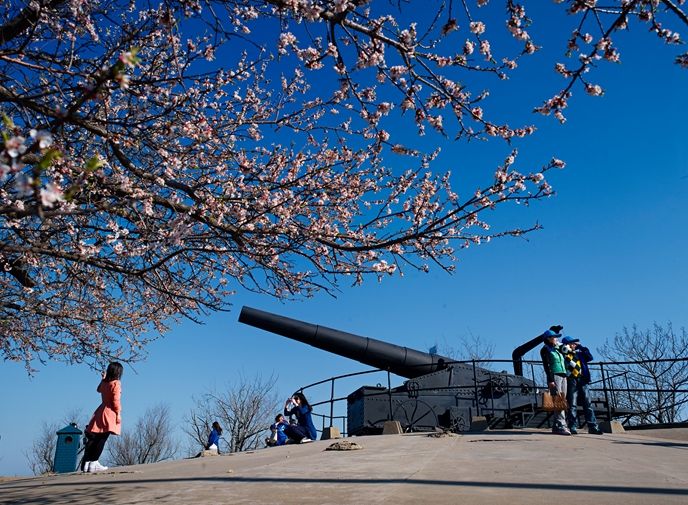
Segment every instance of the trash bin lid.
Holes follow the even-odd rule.
[[[82,431],[73,425],[71,424],[69,425],[68,425],[56,432],[56,434],[60,435],[61,434],[72,434],[81,435]]]

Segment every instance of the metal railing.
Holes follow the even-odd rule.
[[[679,395],[675,406],[681,407],[688,402],[688,389],[632,388],[629,382],[629,376],[636,372],[629,370],[624,370],[620,367],[637,365],[639,362],[597,362],[588,364],[592,376],[590,391],[594,394],[603,394],[606,409],[607,419],[626,417],[625,422],[634,416],[628,412],[634,410],[632,393],[650,393]],[[329,399],[310,403],[312,407],[329,406],[329,414],[313,412],[312,415],[322,420],[322,429],[335,426],[335,420],[341,421],[341,435],[347,436],[347,415],[335,415],[336,404],[347,401],[350,392],[345,396],[337,396],[336,391],[337,381],[363,375],[386,374],[387,390],[377,394],[389,396],[389,419],[392,419],[392,372],[388,369],[373,369],[333,377],[310,384],[299,389],[302,392],[329,383]],[[497,378],[512,375],[505,371],[499,372],[490,369],[490,365],[500,363],[511,366],[513,360],[472,360],[458,361],[447,362],[447,365],[457,364],[468,365],[473,368],[473,384],[450,386],[456,389],[473,389],[477,406],[479,403],[479,386],[477,378],[477,368],[489,373],[487,382],[491,383]],[[532,405],[537,407],[539,394],[548,389],[541,361],[522,361],[523,365],[527,365],[529,372],[523,375],[535,384],[531,393],[533,397]],[[506,379],[502,386],[507,396],[507,400],[510,410],[511,406],[510,396],[512,387],[521,390],[521,386],[510,386]],[[678,359],[652,360],[641,363],[688,361],[688,359]],[[627,387],[618,387],[617,379],[623,379]],[[490,414],[494,415],[494,400]],[[488,413],[479,411],[478,416]],[[383,387],[378,381],[377,387]],[[518,393],[523,396],[523,390]]]

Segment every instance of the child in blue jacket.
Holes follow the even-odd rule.
[[[276,436],[268,438],[266,441],[269,446],[280,446],[285,444],[288,439],[287,435],[285,433],[285,428],[289,426],[289,423],[287,422],[282,414],[278,414],[275,418],[275,423],[270,426],[271,433]]]

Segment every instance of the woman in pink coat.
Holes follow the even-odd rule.
[[[117,361],[109,364],[107,371],[102,374],[103,378],[96,390],[101,393],[102,402],[93,415],[86,429],[86,442],[82,468],[83,472],[94,472],[106,470],[108,467],[101,465],[98,460],[102,453],[106,442],[110,434],[120,435],[121,431],[121,386],[119,380],[122,376],[123,368]]]

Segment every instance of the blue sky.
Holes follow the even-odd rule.
[[[508,358],[513,349],[554,324],[563,324],[566,333],[581,339],[593,350],[621,329],[634,323],[643,328],[672,321],[677,328],[688,324],[688,230],[688,147],[686,121],[688,114],[687,72],[672,64],[681,47],[666,46],[638,25],[632,25],[632,35],[619,38],[622,66],[603,62],[591,80],[607,90],[604,98],[593,98],[576,88],[563,126],[554,119],[532,115],[530,111],[562,88],[566,82],[553,72],[554,61],[563,61],[564,41],[557,37],[558,27],[545,25],[545,8],[531,13],[536,24],[529,31],[545,49],[523,63],[509,82],[492,81],[488,105],[513,124],[537,124],[537,134],[518,142],[517,169],[528,173],[555,157],[567,161],[565,170],[551,172],[548,178],[558,195],[525,208],[514,205],[492,217],[493,223],[525,227],[537,221],[545,227],[526,239],[508,238],[463,250],[454,276],[433,268],[428,275],[407,270],[404,278],[386,276],[380,284],[373,277],[353,289],[344,284],[336,299],[323,294],[310,300],[285,303],[240,291],[233,299],[234,311],[210,315],[202,326],[186,322],[149,347],[149,360],[126,369],[122,384],[125,428],[152,403],[170,403],[177,424],[191,406],[191,395],[202,393],[207,386],[236,380],[240,374],[279,374],[279,390],[285,397],[301,386],[335,375],[362,370],[362,365],[237,323],[240,307],[245,305],[422,350],[444,340],[458,345],[457,337],[471,333],[496,343],[495,358]],[[21,450],[28,450],[42,420],[59,420],[68,408],[82,407],[86,416],[99,405],[98,375],[87,367],[48,363],[30,380],[21,364],[3,362],[0,368],[0,475],[26,475],[30,472]],[[445,142],[430,133],[421,142],[427,146],[442,145],[443,151],[432,169],[453,171],[453,188],[461,194],[486,183],[512,148],[501,142]],[[353,380],[336,393],[342,397],[364,383],[383,382],[381,378]]]

